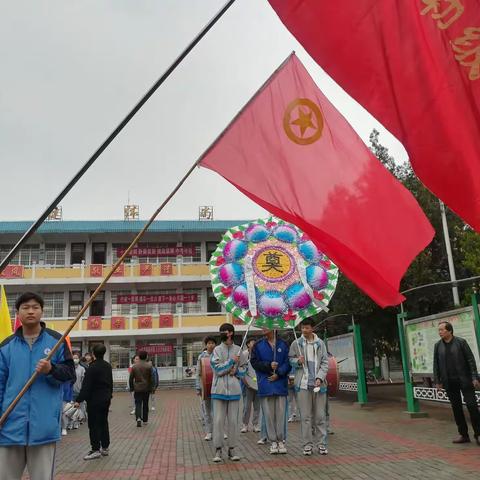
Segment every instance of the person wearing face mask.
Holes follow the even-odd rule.
[[[222,462],[222,452],[224,440],[224,427],[226,422],[228,426],[228,458],[233,461],[241,460],[235,451],[239,432],[239,406],[241,395],[241,388],[240,379],[245,375],[247,362],[247,358],[241,351],[240,347],[234,344],[234,328],[232,324],[225,323],[220,326],[221,343],[214,349],[210,359],[213,375],[211,394],[213,406],[213,441],[216,453],[213,462]]]
[[[81,365],[80,360],[80,355],[77,351],[73,355],[73,362],[74,360],[76,379],[73,385],[73,401],[76,402],[78,396],[81,390],[85,375],[86,369]],[[84,419],[86,416],[86,409],[85,402],[81,402],[80,406]],[[76,420],[73,424],[73,428],[75,429],[79,428],[79,424]]]

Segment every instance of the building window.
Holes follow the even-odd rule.
[[[93,243],[92,246],[92,264],[99,264],[103,265],[106,264],[106,251],[107,247],[106,243]]]
[[[82,356],[82,350],[83,350],[81,341],[71,341],[72,353],[77,353],[80,355],[80,359]]]
[[[71,317],[76,317],[82,308],[84,303],[84,292],[82,291],[70,291],[69,294],[69,311],[68,316]]]
[[[63,317],[64,292],[48,292],[43,295],[44,302],[44,306],[43,313],[44,318],[59,318]]]
[[[214,253],[218,246],[218,243],[216,242],[206,242],[206,261],[209,262],[213,253]]]
[[[202,311],[202,290],[200,289],[184,289],[183,292],[185,294],[196,294],[197,296],[197,302],[191,302],[183,303],[183,313],[201,313]]]
[[[119,295],[128,295],[132,293],[128,290],[123,291],[111,291],[111,316],[129,316],[131,312],[131,304],[118,304],[117,299]]]
[[[130,365],[131,350],[130,349],[130,343],[127,339],[126,341],[110,341],[110,361],[112,368],[117,369],[121,369],[128,368]]]
[[[45,265],[52,266],[65,266],[65,244],[46,244],[45,249]]]
[[[216,297],[214,296],[212,288],[207,288],[207,312],[213,313],[216,312],[222,312],[222,308],[221,304],[217,301]]]
[[[203,340],[199,339],[192,339],[187,338],[183,340],[182,357],[183,355],[183,366],[189,366],[191,367],[197,364],[197,360],[200,353],[203,351],[204,347]]]
[[[20,249],[20,251],[10,262],[10,264],[17,265],[30,266],[39,263],[40,252],[39,245],[26,245]],[[13,247],[13,245],[0,245],[0,262],[4,259]]]
[[[80,264],[85,261],[85,255],[86,247],[85,243],[72,243],[71,246],[71,257],[70,261],[71,265]]]
[[[105,314],[105,291],[100,291],[90,305],[90,316],[104,316]],[[90,295],[91,297],[94,292],[95,291],[90,291]]]
[[[10,315],[12,321],[14,325],[14,323],[16,316],[15,302],[19,295],[19,294],[14,293],[12,294],[6,293],[6,297]]]

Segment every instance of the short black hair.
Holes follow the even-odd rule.
[[[133,364],[135,359],[138,355],[139,354],[137,354],[136,354],[132,356],[131,361]]]
[[[310,318],[306,318],[301,322],[301,326],[306,325],[314,326],[314,322],[313,318],[309,317]]]
[[[18,311],[21,305],[30,301],[31,300],[33,300],[40,304],[42,311],[44,307],[44,302],[43,298],[39,295],[33,292],[26,292],[22,294],[16,299],[15,306],[16,310]]]
[[[256,339],[252,337],[251,337],[247,339],[246,343],[247,347],[251,342],[256,342]]]
[[[94,355],[96,359],[103,359],[104,356],[106,352],[106,348],[104,344],[97,343],[99,344],[95,344],[92,349]]]
[[[213,343],[217,344],[217,340],[212,336],[207,336],[204,338],[204,342],[205,346],[208,342],[215,342]]]
[[[438,324],[440,325],[443,324],[445,325],[445,329],[451,333],[453,333],[453,327],[451,323],[447,321],[442,321]]]
[[[232,324],[228,323],[224,323],[219,327],[219,331],[221,332],[224,331],[235,332],[234,326]]]
[[[148,353],[146,351],[142,350],[143,351],[139,351],[137,354],[141,360],[146,360],[148,356]]]

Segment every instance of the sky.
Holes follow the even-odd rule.
[[[0,0],[0,220],[33,220],[39,216],[143,95],[224,4],[226,0]],[[101,156],[61,203],[64,220],[123,219],[123,205],[129,203],[140,205],[140,219],[148,219],[187,171],[216,138],[255,92],[292,51],[296,52],[318,85],[366,143],[373,128],[380,130],[380,140],[398,162],[407,161],[407,155],[401,144],[324,73],[282,24],[266,0],[238,0],[201,41]],[[199,206],[214,206],[214,219],[251,219],[265,216],[266,212],[215,173],[206,169],[196,169],[159,216],[160,220],[197,219]]]

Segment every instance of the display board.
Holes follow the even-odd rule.
[[[334,356],[339,364],[339,369],[340,375],[357,375],[357,370],[354,343],[354,337],[353,333],[328,338],[327,341],[328,351]]]
[[[466,339],[475,357],[477,365],[480,365],[478,348],[474,328],[473,312],[470,307],[469,309],[463,309],[455,313],[450,312],[445,315],[439,315],[427,317],[423,320],[419,319],[410,322],[406,322],[405,327],[411,365],[412,373],[427,376],[433,375],[433,365],[434,345],[439,340],[438,327],[439,323],[447,321],[452,324],[454,331],[454,335]]]

